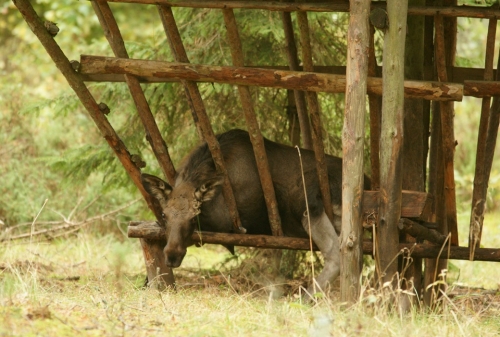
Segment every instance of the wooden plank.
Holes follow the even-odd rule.
[[[243,1],[198,0],[108,0],[108,2],[133,3],[142,4],[160,4],[175,7],[231,9],[243,8],[248,9],[261,9],[273,11],[285,11],[289,12],[296,11],[327,12],[349,12],[349,4],[347,0],[340,0],[324,2],[302,2],[286,3],[274,1],[253,1],[249,0]],[[412,6],[408,8],[408,15],[417,15],[434,16],[438,13],[447,17],[493,18],[500,18],[500,11],[497,6],[493,5],[491,7],[457,6]],[[372,4],[372,8],[386,8],[386,2],[382,1],[378,1]]]
[[[470,260],[474,255],[474,249],[480,247],[480,241],[484,218],[484,214],[486,203],[487,181],[485,177],[486,140],[488,128],[488,123],[490,112],[490,107],[491,99],[487,97],[482,99],[482,104],[476,155],[476,162],[470,220],[469,236]],[[495,41],[497,26],[497,19],[490,19],[488,29],[486,44],[485,67],[484,80],[489,81],[493,80],[493,69],[495,45]]]
[[[419,220],[429,222],[434,222],[433,214],[434,199],[431,194],[425,192],[415,191],[410,191],[402,190],[401,197],[401,217],[418,219]],[[378,213],[378,209],[380,204],[380,191],[364,191],[363,196],[363,211],[365,214]]]
[[[249,247],[279,249],[306,250],[310,250],[309,239],[305,238],[279,237],[267,235],[234,234],[224,233],[202,232],[195,232],[192,236],[193,243],[206,244],[220,244]],[[440,253],[442,248],[440,245],[426,244],[416,244],[402,243],[397,246],[397,254],[401,254],[404,252],[411,252],[411,256],[423,258],[433,258],[447,259],[468,260],[469,251],[467,247],[458,247],[454,246],[450,247],[450,256],[447,255],[447,247]],[[161,239],[165,237],[165,229],[154,222],[136,222],[135,224],[128,227],[128,236],[131,238],[144,238],[150,240]],[[475,260],[480,261],[500,261],[500,249],[484,248],[478,248],[475,253]],[[363,253],[371,256],[373,249],[373,245],[371,241],[363,241]],[[317,247],[313,244],[313,249],[317,251]]]
[[[276,199],[273,183],[263,139],[254,109],[249,88],[246,86],[239,85],[238,89],[245,117],[249,135],[252,145],[262,188],[267,209],[271,228],[273,235],[282,237],[283,233],[281,226],[281,221]],[[243,50],[234,14],[232,9],[224,9],[223,12],[233,64],[239,67],[243,67],[244,63]]]
[[[164,175],[172,186],[175,178],[175,169],[168,151],[167,146],[159,130],[138,79],[131,75],[125,74],[124,76],[137,109],[138,114],[144,126],[146,134],[146,138],[150,145]],[[116,57],[129,58],[125,45],[116,21],[107,2],[105,1],[92,1],[92,5],[102,27],[106,37]],[[157,220],[161,221],[161,218]]]
[[[342,175],[342,228],[340,239],[341,260],[340,265],[340,293],[342,302],[354,303],[358,300],[361,287],[360,280],[362,265],[362,248],[363,228],[362,207],[364,184],[364,149],[366,102],[366,85],[368,74],[368,54],[370,34],[369,23],[369,12],[371,0],[351,0],[351,7],[347,37],[347,63],[344,123],[342,135],[343,160]]]
[[[403,83],[404,79],[404,52],[408,1],[389,0],[387,4],[387,11],[389,23],[384,35],[384,48],[383,57],[384,61],[383,74],[384,82],[382,102],[382,129],[380,147],[380,199],[377,238],[377,248],[375,256],[379,266],[378,274],[381,278],[382,283],[395,281],[394,276],[397,272],[397,257],[399,238],[397,223],[401,217],[402,179],[401,154],[402,154],[404,101]]]
[[[323,141],[319,102],[315,92],[307,91],[305,95],[310,116],[312,143],[316,161],[316,167],[324,210],[331,223],[334,224],[334,217],[331,199],[330,188]],[[311,47],[309,24],[306,12],[297,12],[297,18],[299,29],[299,33],[302,49],[302,59],[304,70],[309,72],[313,71],[312,46]]]
[[[346,76],[308,72],[300,72],[257,68],[198,65],[185,63],[144,60],[125,59],[97,56],[82,55],[80,72],[85,75],[98,74],[129,74],[144,77],[160,77],[180,80],[224,83],[240,85],[250,85],[308,91],[339,93],[345,93]],[[419,98],[438,101],[462,100],[464,87],[460,84],[425,81],[404,81],[403,86],[406,97]],[[367,82],[367,93],[381,95],[382,93],[383,82],[381,78],[368,77]]]
[[[289,12],[281,12],[281,15],[284,28],[286,51],[290,71],[297,71],[301,70],[299,63],[291,15]],[[302,138],[302,146],[306,149],[312,149],[312,140],[310,123],[308,115],[305,97],[305,93],[302,91],[294,90],[294,95]],[[345,67],[344,69],[344,75],[345,73]]]
[[[218,172],[224,175],[225,178],[222,187],[222,192],[232,220],[235,232],[240,233],[245,233],[246,231],[242,226],[238,213],[234,196],[227,173],[219,144],[215,136],[200,93],[196,83],[187,79],[183,83],[188,101],[200,137],[206,141]],[[178,62],[189,63],[171,8],[163,5],[158,5],[157,7],[173,54]]]
[[[451,232],[451,244],[455,246],[458,245],[458,233],[456,207],[455,180],[454,177],[454,157],[455,147],[454,126],[453,122],[454,116],[453,102],[440,103],[443,154],[444,164],[444,174],[445,186],[444,193],[448,231]],[[447,82],[445,42],[443,18],[439,15],[435,17],[435,33],[436,61],[437,73],[439,80]]]

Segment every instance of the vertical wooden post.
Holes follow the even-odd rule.
[[[394,281],[393,277],[397,272],[397,260],[399,235],[397,225],[400,219],[402,182],[401,167],[401,153],[403,138],[404,94],[403,88],[404,76],[404,50],[406,34],[408,0],[387,0],[388,25],[384,38],[383,71],[382,125],[380,160],[381,165],[380,176],[380,199],[377,250],[380,269],[379,273],[384,283]]]
[[[369,94],[370,129],[370,150],[371,172],[371,190],[378,190],[380,185],[380,144],[381,122],[381,97],[373,94]],[[377,62],[375,54],[374,38],[375,28],[370,24],[370,35],[368,57],[368,76],[373,77],[381,76],[377,73]]]
[[[362,262],[362,239],[363,235],[362,218],[362,199],[364,187],[363,159],[365,118],[366,110],[366,84],[368,73],[369,25],[370,0],[350,0],[350,14],[347,40],[348,46],[346,77],[345,111],[342,137],[343,147],[342,194],[342,227],[340,244],[341,256],[340,270],[341,276],[340,281],[341,301],[353,303],[358,299],[360,290],[360,278]]]
[[[424,143],[423,138],[427,139],[424,135],[423,100],[405,98],[404,113],[404,134],[402,164],[403,169],[402,178],[402,188],[406,190],[419,191],[425,191],[424,179],[425,171],[425,164]],[[409,16],[407,38],[405,46],[405,79],[410,80],[423,80],[424,60],[424,23],[425,17],[421,16]],[[409,265],[405,265],[405,260],[400,257],[400,272],[404,272],[402,278],[407,283],[402,285],[403,288],[411,292],[416,291],[420,296],[422,284],[421,282],[422,274],[422,260],[414,257]],[[406,233],[400,237],[400,241],[416,243],[416,239]],[[425,6],[425,0],[409,0],[409,5]]]

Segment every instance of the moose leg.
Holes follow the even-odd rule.
[[[314,242],[320,250],[324,258],[324,269],[316,279],[317,285],[324,291],[328,291],[328,288],[332,283],[340,274],[340,268],[339,264],[340,260],[340,255],[339,238],[335,231],[335,228],[329,220],[325,212],[323,212],[320,216],[310,219],[310,227],[309,224],[308,217],[304,216],[302,220],[302,224],[307,232],[311,235]],[[308,288],[308,293],[313,294],[315,289],[314,284],[311,284]],[[311,230],[309,233],[309,226]]]

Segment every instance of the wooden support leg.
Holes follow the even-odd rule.
[[[175,287],[175,278],[172,269],[168,268],[165,263],[163,249],[166,244],[165,240],[150,240],[141,238],[140,241],[146,266],[148,281],[148,285],[161,291],[169,287]]]

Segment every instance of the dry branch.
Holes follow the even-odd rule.
[[[345,93],[346,77],[342,75],[325,74],[312,72],[303,72],[257,68],[218,66],[213,66],[161,61],[126,59],[96,56],[82,55],[80,72],[85,75],[100,74],[129,74],[142,77],[150,77],[194,81],[225,83],[239,85],[250,85],[308,91],[339,93]],[[424,81],[404,81],[404,88],[406,97],[442,101],[461,101],[463,96],[463,88],[462,84]],[[381,78],[368,77],[367,82],[367,93],[381,95],[383,83]]]

